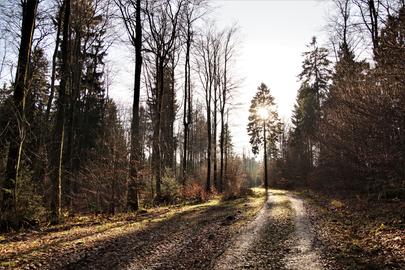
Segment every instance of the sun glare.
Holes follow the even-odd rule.
[[[257,113],[260,118],[260,119],[264,120],[268,119],[269,115],[269,111],[268,108],[264,107],[258,107],[257,109]]]

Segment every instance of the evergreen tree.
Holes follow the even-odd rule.
[[[268,186],[268,176],[267,155],[277,151],[276,144],[278,140],[281,127],[281,123],[278,117],[278,114],[275,107],[274,97],[271,95],[270,90],[263,82],[258,88],[255,96],[253,97],[249,111],[249,121],[247,129],[250,137],[250,143],[252,147],[252,151],[254,154],[258,154],[261,145],[263,145],[264,155],[264,185],[267,192]]]
[[[331,76],[330,62],[328,59],[328,50],[322,47],[319,47],[317,43],[316,37],[313,37],[311,43],[308,45],[309,51],[303,53],[304,59],[302,66],[302,72],[298,76],[301,81],[303,86],[302,88],[307,88],[307,93],[304,95],[313,95],[316,103],[314,103],[316,113],[318,118],[319,117],[321,102],[326,98],[328,90],[328,86]]]
[[[48,102],[49,92],[49,85],[47,80],[48,76],[48,69],[49,63],[45,56],[43,49],[37,47],[32,53],[29,73],[30,75],[30,91],[27,96],[27,104],[26,113],[27,121],[29,124],[27,136],[26,159],[30,169],[33,173],[33,179],[37,187],[39,194],[43,195],[43,190],[46,171],[47,159],[47,153],[45,148],[46,142],[50,139],[47,133],[50,124],[45,120],[46,107]]]
[[[328,94],[328,87],[331,76],[330,63],[328,59],[328,52],[325,48],[319,47],[314,36],[312,40],[308,46],[309,50],[303,54],[304,60],[302,66],[303,70],[298,76],[302,83],[297,95],[297,99],[293,114],[292,120],[294,127],[292,135],[293,150],[297,164],[299,175],[305,178],[316,163],[319,156],[320,147],[319,142],[319,123],[322,116],[321,107]]]
[[[106,112],[106,95],[104,77],[105,64],[104,60],[107,55],[105,42],[106,38],[106,28],[108,25],[108,13],[104,14],[102,8],[97,9],[97,5],[93,5],[93,1],[74,1],[72,4],[72,20],[70,28],[70,37],[69,42],[71,46],[71,80],[69,85],[66,106],[66,113],[67,113],[65,138],[66,144],[64,151],[65,156],[64,163],[66,174],[63,184],[63,201],[70,209],[74,208],[74,197],[80,193],[80,184],[87,185],[83,182],[79,183],[74,175],[78,174],[93,157],[94,151],[100,146],[99,144],[103,135],[103,123]]]
[[[278,138],[279,132],[280,134],[281,123],[276,110],[274,98],[271,94],[270,90],[263,82],[258,88],[256,94],[251,101],[249,112],[249,121],[247,129],[248,133],[250,137],[250,143],[252,147],[252,151],[254,154],[258,154],[261,146],[264,144],[264,140],[267,140],[268,149],[272,151],[276,149]],[[268,112],[268,116],[265,120],[266,130],[266,138],[263,137],[264,131],[264,121],[261,117],[258,112],[259,108],[265,108]]]

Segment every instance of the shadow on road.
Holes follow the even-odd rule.
[[[148,223],[144,229],[126,232],[117,237],[97,242],[91,247],[87,248],[79,258],[71,258],[67,257],[54,260],[49,268],[53,269],[59,268],[66,269],[171,269],[176,268],[191,269],[205,269],[211,264],[210,260],[214,258],[225,248],[224,243],[226,239],[230,234],[229,225],[238,219],[238,210],[242,207],[249,207],[242,198],[237,201],[224,202],[205,208],[198,207],[183,212],[161,221]],[[64,261],[70,262],[64,265]]]

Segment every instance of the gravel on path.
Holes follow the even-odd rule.
[[[321,257],[321,252],[320,247],[314,247],[313,242],[314,236],[302,199],[292,195],[285,191],[274,190],[269,192],[268,199],[265,205],[254,220],[245,227],[240,234],[235,237],[229,247],[216,262],[213,269],[225,270],[226,269],[285,269],[320,270],[327,269],[326,265],[328,265]]]

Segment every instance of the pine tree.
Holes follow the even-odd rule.
[[[103,120],[106,114],[105,109],[107,100],[104,82],[105,58],[107,55],[105,42],[106,38],[106,27],[108,24],[108,14],[102,13],[104,9],[98,10],[92,3],[92,1],[74,1],[72,5],[72,21],[70,29],[70,40],[71,50],[70,52],[72,65],[71,83],[69,84],[66,105],[66,131],[65,135],[66,145],[64,149],[65,156],[64,161],[65,170],[67,173],[63,180],[63,201],[72,211],[74,207],[74,198],[80,194],[80,186],[75,175],[82,171],[89,160],[93,158],[94,150],[99,147],[100,140],[103,136]],[[86,181],[82,181],[82,185],[86,185]]]
[[[315,96],[316,102],[316,109],[319,114],[321,103],[327,95],[328,87],[331,75],[330,62],[328,59],[328,49],[318,46],[317,42],[316,37],[313,37],[311,43],[308,45],[309,51],[303,53],[304,59],[302,66],[302,71],[298,76],[301,81],[303,85],[309,86],[313,95]]]
[[[281,127],[281,124],[275,105],[274,97],[271,95],[270,90],[263,82],[258,88],[256,94],[252,99],[249,111],[249,121],[247,129],[250,139],[250,143],[252,147],[252,152],[257,155],[261,146],[263,145],[264,155],[264,184],[267,191],[268,185],[267,153],[276,149],[276,144],[278,140]]]
[[[308,46],[309,50],[303,54],[304,60],[302,66],[303,70],[298,76],[302,83],[297,95],[297,99],[293,114],[292,121],[294,126],[294,130],[292,134],[292,141],[294,145],[294,151],[296,156],[297,166],[300,168],[298,174],[302,177],[306,178],[306,176],[315,165],[319,155],[317,154],[320,150],[319,141],[319,123],[322,116],[322,105],[328,94],[328,87],[331,76],[330,63],[328,59],[328,52],[325,48],[319,47],[314,36],[312,40]]]
[[[47,79],[48,75],[48,69],[49,63],[45,56],[44,50],[40,48],[36,48],[31,55],[30,74],[30,85],[31,90],[27,96],[27,107],[26,113],[29,126],[27,133],[27,149],[26,153],[28,162],[30,166],[30,170],[33,171],[33,179],[38,191],[42,196],[47,164],[47,159],[46,142],[50,139],[47,132],[49,124],[45,117],[46,117],[46,108],[48,103],[49,91],[49,87]]]
[[[252,147],[252,151],[254,154],[258,154],[261,146],[264,144],[263,129],[263,121],[258,113],[258,108],[262,107],[268,109],[269,116],[266,120],[266,126],[267,132],[266,139],[268,142],[268,146],[273,149],[276,145],[279,131],[280,131],[280,122],[277,111],[276,112],[274,98],[271,94],[270,89],[263,83],[258,87],[256,95],[252,99],[249,111],[249,121],[247,129],[248,133],[250,137],[250,143]]]

